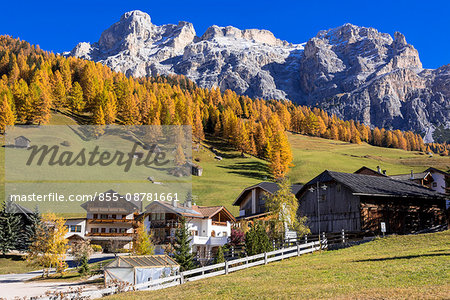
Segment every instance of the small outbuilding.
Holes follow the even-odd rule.
[[[134,285],[178,274],[180,267],[173,259],[166,255],[144,255],[142,256],[120,256],[104,267],[104,275],[105,285],[112,281],[116,280],[129,283]]]

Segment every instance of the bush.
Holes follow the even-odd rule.
[[[133,252],[129,249],[128,249],[120,248],[122,249],[117,249],[116,252],[119,253],[129,253]]]
[[[78,269],[78,273],[82,275],[87,275],[89,273],[90,269],[88,262],[88,257],[84,255],[84,256],[81,257],[80,261],[80,265]]]
[[[94,252],[103,252],[103,250],[101,246],[100,245],[92,244],[91,247]]]

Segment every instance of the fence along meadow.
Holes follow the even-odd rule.
[[[327,249],[328,243],[326,238],[321,241],[315,241],[307,243],[298,244],[293,246],[259,254],[245,257],[190,270],[182,272],[176,275],[149,281],[144,283],[133,285],[124,285],[118,284],[114,286],[92,291],[83,291],[80,289],[70,291],[66,293],[58,292],[58,295],[65,299],[84,299],[88,298],[92,299],[99,298],[109,295],[125,292],[143,290],[155,290],[162,289],[183,284],[187,282],[194,281],[216,276],[228,274],[240,270],[281,260],[292,257],[314,252],[323,249]],[[55,296],[46,296],[38,299],[55,299]]]

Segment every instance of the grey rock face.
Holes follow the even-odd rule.
[[[115,70],[137,77],[150,75],[183,74],[204,88],[219,87],[223,90],[230,89],[240,94],[268,99],[289,99],[297,103],[318,106],[345,119],[353,119],[375,126],[424,132],[430,128],[441,125],[450,127],[450,64],[435,70],[423,69],[416,49],[406,41],[405,36],[398,32],[392,37],[375,29],[346,24],[337,28],[321,31],[306,43],[297,45],[276,39],[270,31],[257,29],[241,30],[231,26],[225,27],[212,26],[200,37],[196,36],[193,24],[185,22],[159,26],[152,24],[149,14],[133,10],[123,15],[120,20],[104,32],[96,44],[80,43],[68,55],[99,61]]]

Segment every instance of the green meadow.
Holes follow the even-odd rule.
[[[400,236],[391,236],[374,240],[374,241],[344,249],[304,255],[265,265],[234,272],[229,274],[187,283],[183,285],[156,291],[124,293],[108,297],[106,299],[223,299],[385,299],[447,299],[450,294],[450,231],[428,234]]]
[[[306,183],[326,169],[345,172],[353,172],[363,166],[375,169],[378,165],[389,175],[407,173],[411,171],[420,172],[431,166],[444,170],[450,170],[450,157],[435,155],[431,157],[419,152],[377,147],[366,144],[354,144],[296,134],[288,133],[294,158],[292,167],[289,176],[293,183]],[[244,188],[265,180],[271,180],[266,161],[247,155],[243,157],[227,143],[212,137],[208,138],[198,146],[193,147],[192,156],[203,169],[202,177],[192,176],[193,200],[200,205],[224,205],[234,214],[238,214],[238,208],[231,205]],[[54,113],[51,120],[51,124],[58,125],[72,125],[77,123],[63,114]],[[4,148],[0,148],[0,166],[4,167]],[[1,197],[4,197],[4,188],[2,184],[1,189]],[[221,156],[222,160],[215,159],[216,154]],[[4,173],[2,173],[2,183]]]

